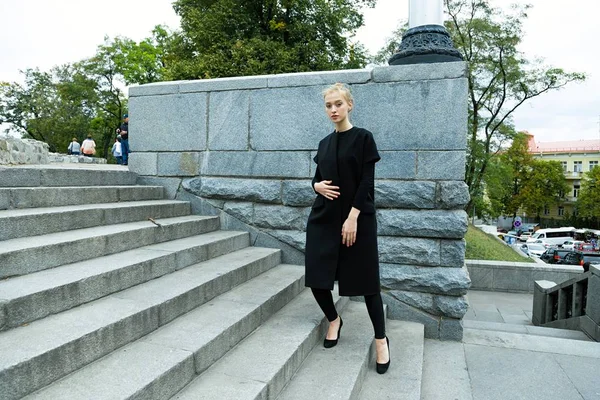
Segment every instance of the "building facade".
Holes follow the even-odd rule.
[[[581,186],[581,182],[585,173],[598,166],[600,162],[600,140],[587,140],[567,141],[545,142],[536,142],[534,135],[527,133],[529,137],[529,150],[534,158],[549,161],[559,161],[562,165],[564,174],[569,188],[562,198],[562,202],[555,206],[547,207],[540,216],[545,219],[563,219],[565,214],[572,215],[576,213],[575,206]]]

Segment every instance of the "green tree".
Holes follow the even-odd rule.
[[[491,7],[489,0],[444,0],[445,8],[449,18],[445,25],[456,47],[462,54],[468,66],[468,99],[469,103],[467,159],[465,181],[469,187],[471,202],[467,205],[467,209],[471,207],[476,198],[482,194],[481,186],[491,159],[514,134],[512,114],[527,101],[549,91],[560,89],[571,82],[585,80],[585,75],[581,73],[571,73],[559,68],[544,66],[542,60],[533,60],[517,50],[523,36],[522,27],[527,15],[528,5],[515,5],[511,13],[507,13],[498,8]],[[399,29],[378,54],[377,60],[381,61],[389,58],[392,45],[400,43],[403,29]]]
[[[517,198],[523,209],[530,215],[536,216],[539,222],[540,215],[545,207],[559,204],[561,200],[561,194],[566,192],[568,188],[561,163],[557,161],[547,161],[534,159],[531,164],[531,168],[528,174],[528,178],[521,188]]]
[[[361,45],[352,45],[349,38],[364,23],[360,10],[364,7],[373,7],[376,0],[286,0],[282,1],[266,0],[177,0],[174,4],[175,11],[181,18],[181,31],[174,34],[168,45],[169,58],[166,66],[168,79],[192,79],[308,71],[330,70],[361,67],[367,63],[367,55]]]
[[[578,215],[583,218],[595,219],[596,221],[600,219],[600,168],[596,167],[584,174],[581,184],[581,189],[577,198],[576,206],[578,211]]]
[[[55,67],[46,73],[34,68],[23,71],[25,83],[3,83],[0,87],[0,123],[5,123],[9,125],[9,129],[17,132],[26,138],[30,138],[46,142],[50,147],[50,151],[65,151],[72,137],[77,137],[80,141],[88,130],[94,114],[95,104],[94,83],[86,77],[81,68],[73,64]]]

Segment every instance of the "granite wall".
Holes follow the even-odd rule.
[[[35,164],[45,164],[49,163],[49,147],[46,143],[31,139],[24,139],[4,137],[0,137],[0,165]]]
[[[313,159],[319,140],[334,130],[324,111],[321,92],[329,84],[343,82],[351,86],[356,101],[350,118],[354,125],[366,128],[373,132],[382,158],[376,169],[376,198],[382,283],[389,317],[424,322],[426,337],[455,340],[462,339],[461,319],[467,310],[466,294],[470,281],[464,258],[467,217],[462,209],[469,199],[464,181],[467,120],[467,84],[465,63],[452,63],[380,67],[374,69],[288,74],[149,84],[130,88],[129,108],[132,151],[129,168],[140,175],[140,183],[165,185],[169,197],[191,201],[195,213],[220,215],[223,229],[243,229],[249,231],[255,245],[282,248],[286,263],[303,264],[306,220],[315,195],[310,185],[315,169]]]

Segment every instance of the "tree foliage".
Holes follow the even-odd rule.
[[[485,178],[486,193],[489,204],[486,210],[490,216],[495,217],[506,215],[516,216],[519,210],[523,210],[528,214],[539,218],[540,214],[544,209],[560,203],[561,197],[568,189],[561,164],[556,161],[535,160],[528,150],[528,136],[523,133],[518,133],[509,148],[490,159]]]
[[[600,168],[596,167],[585,173],[581,182],[581,188],[578,196],[576,205],[579,216],[583,218],[592,218],[598,220],[600,219]]]
[[[527,17],[528,5],[514,5],[510,13],[491,6],[489,0],[444,0],[445,10],[450,19],[444,23],[456,47],[462,54],[468,66],[468,93],[469,111],[467,139],[468,143],[465,181],[469,187],[472,202],[466,207],[469,208],[477,198],[483,195],[482,184],[492,157],[508,142],[514,138],[515,131],[513,126],[512,117],[515,111],[529,100],[549,91],[557,90],[572,82],[585,80],[585,74],[568,72],[560,68],[545,66],[542,60],[529,58],[517,49],[523,37],[523,23]],[[376,60],[380,61],[392,55],[390,51],[394,44],[400,43],[403,29],[399,29],[378,54]]]
[[[367,56],[362,46],[351,44],[348,38],[364,23],[360,8],[374,6],[376,0],[283,0],[177,0],[174,4],[175,11],[181,18],[181,31],[174,34],[166,49],[171,56],[167,64],[167,75],[169,79],[190,79],[327,70],[362,67],[366,64]]]

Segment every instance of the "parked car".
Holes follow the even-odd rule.
[[[596,251],[591,243],[587,243],[581,242],[580,243],[574,244],[574,250],[577,250],[585,252],[589,252]]]
[[[571,251],[561,260],[560,264],[579,265],[583,267],[585,271],[589,271],[589,264],[600,264],[600,253],[596,252],[591,252]]]
[[[575,246],[581,243],[585,243],[581,241],[569,240],[567,240],[560,246],[564,249],[573,250]]]
[[[527,254],[529,256],[537,257],[541,257],[543,253],[547,250],[542,244],[534,243],[529,243],[521,245],[521,250]]]
[[[555,264],[560,263],[562,259],[569,253],[573,250],[563,249],[550,248],[545,251],[540,258],[545,262],[551,264]]]
[[[530,232],[524,232],[519,236],[518,240],[522,242],[527,242],[527,238],[528,239],[531,237],[532,233]]]

